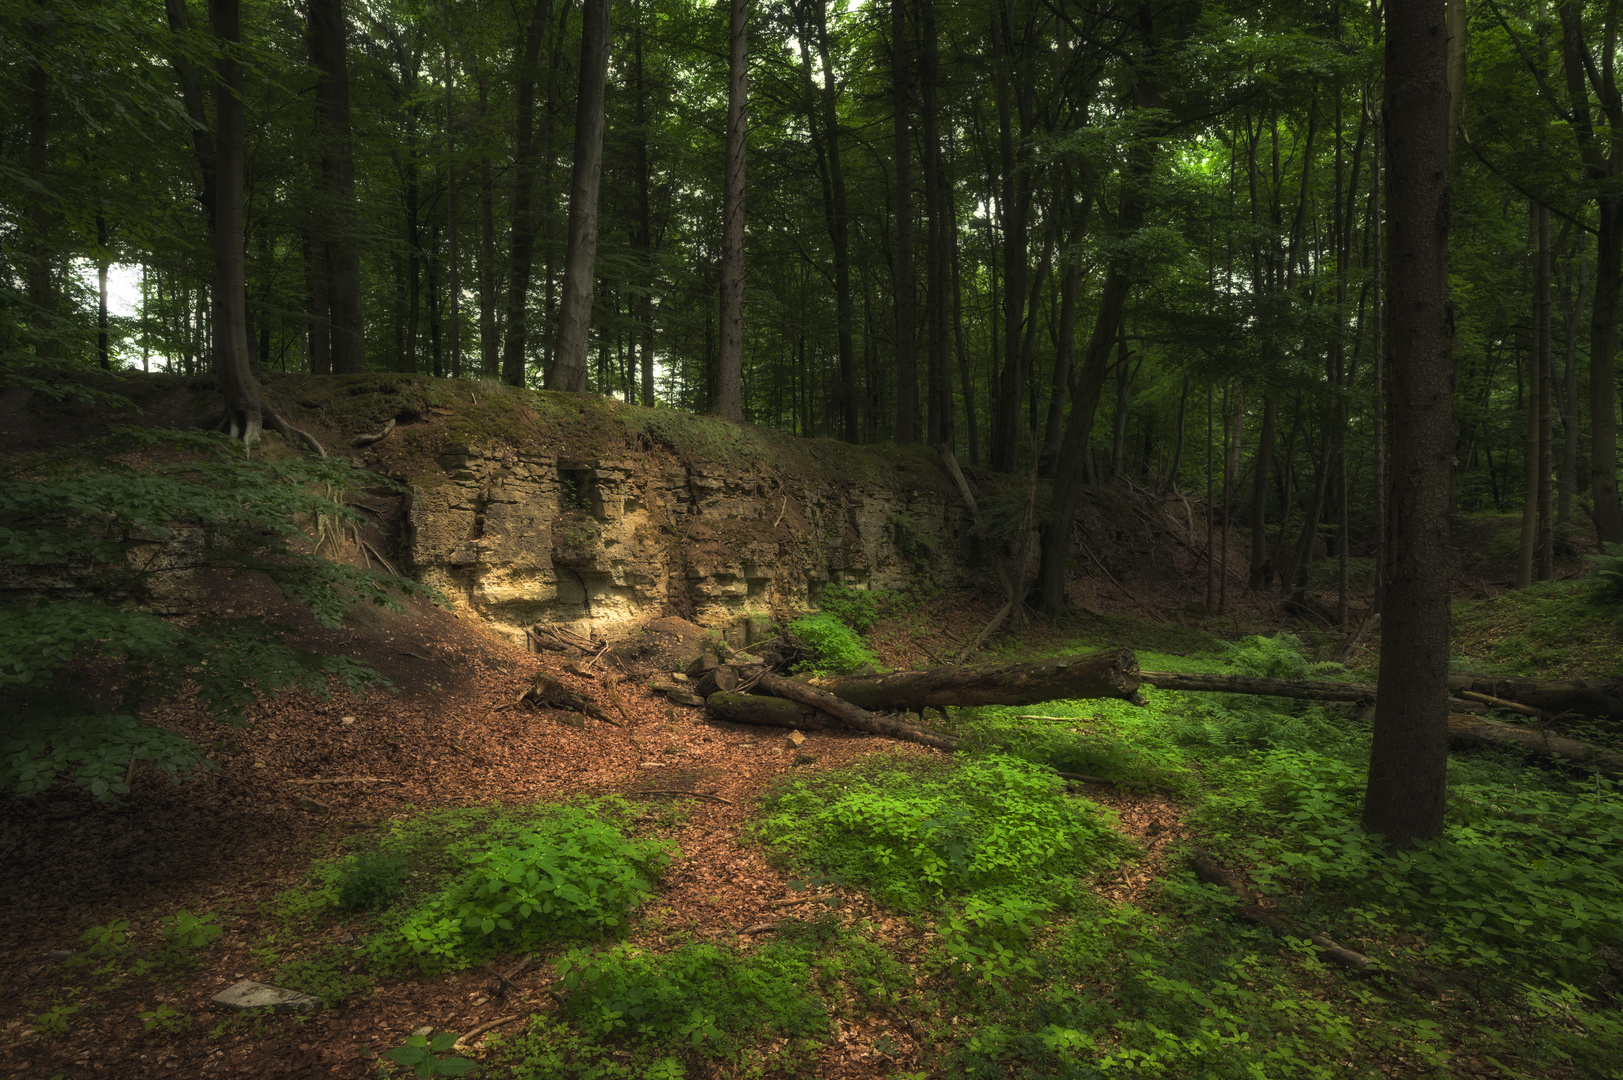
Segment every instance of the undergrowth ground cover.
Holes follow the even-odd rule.
[[[954,710],[949,723],[974,749],[949,758],[876,753],[845,769],[797,770],[766,792],[741,843],[758,845],[813,894],[865,892],[887,916],[873,921],[813,903],[766,936],[702,937],[661,922],[656,883],[680,848],[684,804],[649,809],[609,798],[530,806],[485,806],[406,815],[380,828],[331,839],[326,855],[271,905],[280,928],[260,940],[261,959],[279,983],[336,1003],[365,996],[380,979],[425,978],[533,953],[548,965],[551,1003],[518,1032],[489,1038],[479,1075],[517,1080],[816,1076],[822,1047],[857,1030],[884,1056],[905,1041],[919,1050],[890,1075],[924,1077],[1623,1077],[1623,794],[1608,778],[1557,771],[1505,750],[1453,756],[1448,835],[1410,852],[1387,854],[1357,827],[1370,732],[1351,707],[1149,690],[1144,707],[1110,699]],[[1353,677],[1288,634],[1225,642],[1191,629],[1146,628],[1143,668],[1311,678]],[[1305,938],[1277,935],[1238,918],[1234,899],[1184,868],[1195,845],[1242,873],[1287,917],[1376,959],[1378,972],[1361,978],[1329,965]],[[461,1069],[443,1035],[399,1050],[421,1069]],[[1133,643],[1134,626],[1117,619],[1103,638],[1047,639],[1047,653]],[[84,953],[109,971],[131,966],[112,925]],[[1117,808],[1150,805],[1171,845],[1126,829]],[[171,951],[177,964],[208,930],[177,919]],[[1054,770],[1116,780],[1121,797],[1089,797],[1108,788],[1067,785]],[[1123,901],[1105,886],[1148,866],[1155,880]],[[1539,604],[1570,604],[1570,594],[1546,589]]]

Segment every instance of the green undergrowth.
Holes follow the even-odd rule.
[[[1034,706],[954,710],[949,725],[979,750],[940,760],[877,756],[846,770],[796,777],[768,795],[755,834],[794,872],[863,888],[914,927],[911,941],[883,948],[911,977],[881,1011],[923,1029],[928,1076],[1148,1077],[1623,1076],[1623,1016],[1617,1008],[1623,965],[1623,792],[1607,778],[1552,770],[1511,751],[1457,754],[1451,759],[1449,828],[1443,839],[1391,854],[1358,827],[1370,734],[1351,709],[1248,696],[1184,694],[1146,689],[1146,707],[1115,700],[1056,701]],[[1139,649],[1146,670],[1219,671],[1288,678],[1350,678],[1350,673],[1315,659],[1299,638],[1250,638],[1182,656]],[[1174,845],[1129,842],[1111,829],[1112,815],[1059,785],[1050,769],[1105,777],[1152,800],[1142,805],[1190,838]],[[1233,896],[1193,878],[1184,857],[1196,843],[1246,875],[1268,904],[1306,929],[1280,936],[1237,918]],[[1376,959],[1378,974],[1360,979],[1328,964],[1305,936],[1320,932]],[[1101,899],[1098,886],[1140,874],[1139,862],[1159,847],[1166,868],[1134,904]],[[1080,652],[1093,643],[1070,641],[1051,651]]]
[[[1612,572],[1623,573],[1623,556],[1606,556],[1588,577],[1572,581],[1549,582],[1482,601],[1456,605],[1453,623],[1453,666],[1459,669],[1514,676],[1551,678],[1616,677],[1623,673],[1623,602],[1614,598]]]
[[[613,798],[517,808],[491,806],[443,811],[399,819],[377,834],[363,833],[344,841],[349,851],[316,860],[306,882],[284,892],[273,905],[285,930],[266,947],[262,960],[281,963],[285,981],[318,996],[343,998],[377,974],[452,971],[482,964],[499,955],[567,942],[598,941],[623,933],[631,911],[647,897],[675,852],[667,841],[631,838],[627,831],[641,811]],[[329,943],[335,935],[354,943],[343,949]],[[282,955],[279,945],[289,945],[297,960]]]

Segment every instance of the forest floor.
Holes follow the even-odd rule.
[[[761,809],[801,778],[859,776],[862,760],[883,751],[884,768],[930,770],[941,752],[853,733],[811,732],[795,747],[777,730],[708,723],[702,710],[671,704],[643,687],[665,656],[584,662],[512,648],[445,610],[416,603],[403,612],[365,610],[336,632],[301,623],[302,645],[367,661],[395,684],[360,695],[284,693],[253,707],[247,728],[217,728],[182,699],[155,718],[211,747],[219,767],[180,787],[137,770],[131,797],[110,808],[63,787],[38,800],[8,799],[0,825],[0,1074],[20,1080],[134,1080],[210,1076],[367,1078],[397,1067],[381,1056],[423,1030],[465,1032],[510,1015],[492,1030],[486,1072],[526,1077],[667,1075],[864,1077],[1027,1074],[1020,1051],[982,1051],[969,1028],[1016,1029],[1005,994],[1026,976],[1019,967],[975,971],[939,959],[954,932],[837,875],[820,881],[760,838]],[[407,822],[466,813],[617,795],[628,800],[627,831],[680,849],[628,932],[630,948],[656,954],[697,942],[745,955],[796,924],[845,950],[835,975],[825,963],[821,1009],[808,1037],[741,1039],[729,1054],[634,1058],[631,1050],[538,1021],[553,1043],[513,1041],[527,1017],[557,1014],[557,949],[503,984],[518,955],[446,974],[369,973],[352,957],[356,926],[339,917],[308,917],[317,873]],[[995,642],[1000,656],[1112,643],[1150,651],[1159,663],[1213,669],[1224,639],[1296,627],[1280,613],[1277,593],[1251,594],[1231,578],[1230,617],[1199,619],[1184,613],[1204,588],[1188,559],[1126,583],[1085,576],[1073,598],[1082,614],[1058,626],[1035,622]],[[1086,790],[1087,801],[1134,855],[1100,864],[1069,911],[1165,911],[1175,855],[1194,842],[1224,844],[1208,813],[1196,822],[1185,767],[1148,749],[1143,783]],[[1343,1047],[1311,1061],[1295,1043],[1274,1041],[1280,1060],[1245,1075],[1603,1075],[1565,1058],[1523,1057],[1515,1068],[1471,1047],[1465,1022],[1451,1037],[1374,1042],[1363,1057]],[[950,660],[992,612],[989,598],[940,593],[899,608],[868,636],[886,664],[902,669]],[[240,978],[299,987],[338,1003],[301,1015],[224,1016],[208,999]],[[1245,939],[1236,955],[1284,956],[1307,1024],[1339,978],[1294,952]],[[513,703],[541,671],[606,705],[612,723]],[[1077,1027],[1024,1018],[1047,1042],[1040,1074],[1085,1075]],[[879,950],[922,989],[912,997],[858,992],[857,958]],[[1162,1076],[1229,1074],[1176,1065],[1180,1051],[1143,1052],[1137,1067]],[[1077,739],[1102,738],[1113,716],[1076,702]],[[180,912],[222,929],[185,941],[173,931]],[[1138,752],[1127,739],[1087,771],[1107,771]],[[1498,567],[1471,576],[1472,593],[1499,593]],[[237,593],[220,605],[272,604],[274,596]],[[1349,666],[1373,657],[1374,632],[1362,636]],[[806,915],[807,879],[826,912]],[[1162,927],[1143,941],[1182,942]],[[1427,996],[1461,995],[1444,979]]]

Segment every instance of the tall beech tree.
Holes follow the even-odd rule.
[[[729,0],[728,83],[724,170],[722,249],[720,263],[720,339],[714,381],[713,413],[727,421],[743,422],[742,389],[745,268],[745,212],[749,82],[748,73],[748,0]]]
[[[1451,211],[1448,39],[1444,0],[1387,4],[1385,15],[1385,97],[1383,115],[1388,183],[1389,262],[1387,289],[1391,347],[1389,362],[1389,420],[1392,438],[1386,577],[1381,583],[1383,622],[1374,732],[1363,812],[1363,827],[1400,846],[1435,837],[1443,830],[1446,787],[1450,607],[1449,498],[1453,452],[1453,332],[1448,295],[1448,246]]]
[[[355,204],[355,177],[347,55],[347,24],[341,0],[308,0],[307,18],[310,58],[319,75],[316,85],[317,124],[320,162],[324,198],[319,219],[321,226],[320,244],[333,369],[337,373],[359,373],[366,368],[366,355],[357,215]]]
[[[555,353],[546,377],[546,388],[581,393],[586,387],[586,365],[594,294],[598,237],[598,200],[601,177],[610,37],[610,0],[584,0],[574,152],[569,202],[568,243]]]

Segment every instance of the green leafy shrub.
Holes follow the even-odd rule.
[[[204,948],[222,936],[223,930],[217,923],[217,915],[207,912],[195,916],[182,908],[173,915],[162,917],[160,921],[164,938],[169,948],[178,951],[194,951]]]
[[[346,864],[337,883],[337,903],[343,910],[354,913],[385,907],[400,893],[409,870],[407,859],[395,852],[365,852],[352,857]]]
[[[602,936],[624,925],[627,911],[652,891],[653,883],[671,860],[671,848],[666,842],[630,840],[614,826],[596,818],[586,807],[566,807],[501,844],[463,842],[454,853],[466,868],[456,882],[415,909],[400,926],[398,938],[378,946],[387,953],[402,944],[419,966],[429,969],[461,968],[504,949],[526,949],[546,941]]]
[[[478,1062],[455,1055],[444,1057],[438,1056],[453,1048],[460,1037],[454,1032],[442,1032],[430,1038],[423,1035],[412,1035],[404,1045],[387,1050],[384,1056],[395,1062],[412,1070],[412,1075],[419,1077],[462,1076],[478,1068]]]
[[[879,597],[873,590],[852,588],[835,582],[823,587],[816,600],[821,613],[837,618],[859,634],[865,634],[872,629],[879,616]]]
[[[1241,674],[1250,676],[1285,679],[1305,679],[1331,676],[1347,677],[1347,672],[1340,664],[1314,661],[1306,655],[1305,647],[1296,635],[1282,632],[1272,637],[1257,635],[1247,637],[1230,646],[1225,657],[1227,663]]]
[[[826,1030],[826,1012],[810,992],[811,952],[794,942],[771,942],[746,956],[706,943],[690,943],[665,956],[651,956],[625,944],[605,951],[571,950],[555,966],[570,993],[564,1011],[585,1030],[600,1036],[626,1036],[651,1045],[728,1054],[742,1037],[757,1033],[792,1038]]]
[[[878,658],[852,629],[831,614],[821,613],[794,620],[789,626],[790,631],[813,648],[817,657],[811,669],[822,674],[849,674],[866,666],[877,666]]]
[[[1043,767],[1013,757],[989,756],[945,769],[880,758],[850,770],[792,782],[771,796],[758,833],[770,845],[837,878],[868,886],[882,901],[915,911],[943,898],[979,894],[991,902],[1029,896],[1063,904],[1073,891],[1068,881],[1108,861],[1120,843],[1097,808],[1064,795],[1063,782]]]
[[[357,970],[352,958],[328,952],[283,964],[275,978],[278,985],[315,997],[328,1007],[335,1007],[352,998],[363,996],[371,992],[374,983],[369,976]]]

